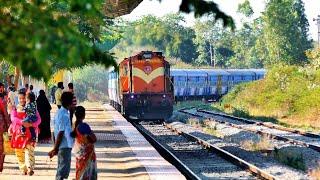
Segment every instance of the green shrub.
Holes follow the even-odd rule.
[[[269,69],[265,79],[249,83],[246,83],[235,86],[227,95],[222,98],[221,104],[215,104],[214,107],[219,109],[225,111],[223,108],[224,104],[229,104],[233,107],[230,113],[231,113],[237,116],[246,117],[255,116],[252,118],[276,122],[275,119],[279,120],[279,122],[288,126],[314,128],[318,128],[320,131],[320,123],[319,119],[320,111],[320,69],[314,70],[314,69],[285,65],[275,65],[273,68]]]
[[[276,149],[275,149],[273,153],[274,158],[278,160],[280,162],[293,168],[305,171],[306,169],[306,167],[305,162],[301,153],[295,153],[291,152],[283,151]]]

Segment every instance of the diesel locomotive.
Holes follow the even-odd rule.
[[[147,119],[149,120],[158,119],[156,120],[169,118],[172,115],[174,98],[173,95],[173,85],[170,79],[170,66],[161,52],[143,51],[135,55],[124,59],[119,65],[119,72],[111,71],[109,74],[108,87],[108,91],[110,99],[110,104],[114,107],[126,117],[133,119]]]

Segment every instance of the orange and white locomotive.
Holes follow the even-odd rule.
[[[127,117],[135,117],[139,119],[164,119],[168,118],[172,115],[173,107],[173,87],[170,78],[170,65],[165,59],[161,52],[142,51],[138,54],[124,59],[119,65],[119,72],[112,71],[109,75],[109,91],[110,103]]]

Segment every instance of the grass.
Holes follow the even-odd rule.
[[[208,134],[216,137],[223,138],[223,135],[217,131],[218,130],[214,127],[205,127],[204,126],[203,131]]]
[[[304,130],[316,132],[320,132],[320,69],[313,69],[294,66],[282,65],[278,65],[271,69],[269,69],[265,79],[249,83],[241,84],[235,87],[227,95],[223,97],[220,103],[213,104],[214,109],[218,109],[224,112],[241,117],[249,118],[276,123],[287,127],[303,129]]]
[[[188,124],[195,127],[201,127],[202,125],[201,121],[197,118],[190,118],[187,120],[187,124]]]
[[[194,107],[200,109],[211,110],[222,111],[220,110],[219,109],[212,106],[212,103],[208,103],[200,100],[188,100],[186,101],[178,101],[174,106],[174,110],[178,110],[184,108]]]
[[[264,136],[262,136],[258,142],[255,142],[251,140],[247,140],[240,143],[241,147],[242,147],[247,150],[252,151],[258,151],[269,150],[274,148],[269,138]]]
[[[278,150],[279,149],[275,149],[273,153],[274,158],[281,163],[296,169],[304,171],[306,170],[306,167],[305,162],[303,158],[302,154],[290,152]]]

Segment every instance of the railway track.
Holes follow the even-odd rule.
[[[196,136],[191,133],[188,133],[188,129],[180,130],[169,124],[149,122],[131,122],[146,138],[149,142],[155,146],[161,155],[174,165],[189,179],[249,179],[276,179],[276,177],[243,160],[203,139]]]
[[[211,112],[200,109],[197,109],[193,112],[189,110],[193,108],[185,109],[187,108],[179,110],[179,112],[187,114],[195,117],[206,118],[212,121],[223,124],[240,129],[258,134],[270,137],[274,139],[287,142],[291,144],[307,147],[316,151],[320,152],[320,136],[316,134],[308,133],[297,130],[282,127],[268,123],[258,122],[252,121],[247,119],[241,118],[236,117],[220,113]]]

